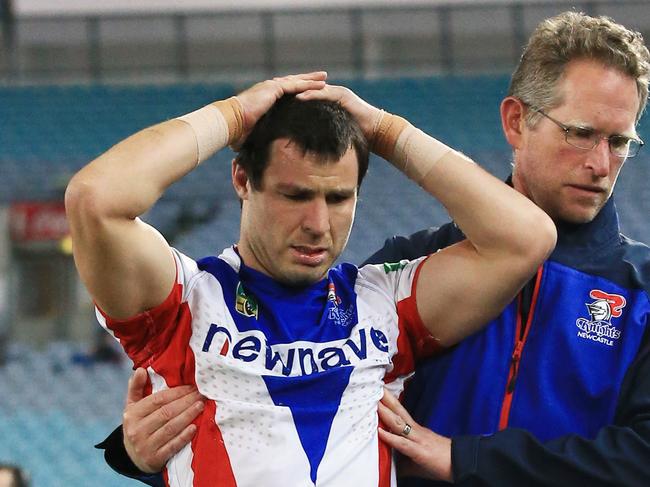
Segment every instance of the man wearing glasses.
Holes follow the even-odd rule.
[[[407,437],[393,436],[393,445],[413,461],[403,462],[402,473],[431,477],[437,466],[450,460],[434,453],[445,437],[451,437],[452,478],[443,479],[465,486],[519,487],[524,486],[650,486],[650,249],[621,235],[612,194],[619,172],[627,159],[637,156],[644,143],[635,130],[647,101],[650,56],[641,36],[608,19],[568,12],[540,23],[530,39],[501,106],[502,127],[513,152],[512,185],[550,214],[558,229],[558,245],[551,256],[508,308],[488,326],[443,356],[420,366],[403,402],[410,415],[396,401],[390,404],[392,411],[413,428]],[[403,257],[444,247],[463,237],[452,224],[403,239],[393,238],[370,260]],[[401,484],[409,487],[437,485],[430,480],[403,479]],[[415,425],[416,420],[437,433]]]
[[[435,486],[441,480],[465,486],[519,487],[524,486],[650,486],[650,249],[621,235],[612,194],[622,164],[638,154],[643,144],[635,129],[647,102],[650,56],[641,36],[608,19],[567,12],[542,22],[532,35],[512,79],[508,96],[501,103],[502,130],[513,151],[512,185],[546,211],[557,224],[558,247],[511,304],[493,322],[440,357],[420,365],[403,401],[408,411],[390,397],[379,413],[394,434],[386,439],[404,456],[402,486]],[[170,391],[156,403],[152,397],[137,401],[141,384],[133,380],[124,427],[130,452],[140,467],[151,472],[158,470],[166,458],[187,441],[186,426],[191,419],[192,396]],[[452,222],[437,229],[426,229],[407,238],[394,236],[368,262],[398,261],[434,252],[465,238]],[[440,478],[434,472],[451,471],[451,476]]]

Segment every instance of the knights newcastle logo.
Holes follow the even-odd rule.
[[[576,325],[580,331],[576,334],[581,338],[597,342],[602,343],[608,346],[613,346],[615,341],[619,339],[621,335],[621,331],[612,324],[612,318],[619,318],[622,314],[622,309],[626,306],[626,301],[624,297],[620,295],[607,293],[600,290],[594,289],[589,294],[593,301],[585,303],[591,319],[581,318],[577,318]]]
[[[350,306],[346,309],[342,309],[342,301],[336,292],[335,283],[331,282],[328,285],[328,318],[339,326],[347,327],[356,323],[356,315],[354,306]]]

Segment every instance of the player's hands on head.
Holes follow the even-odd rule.
[[[256,123],[273,105],[279,99],[286,94],[297,94],[309,90],[318,90],[324,88],[327,75],[326,71],[315,71],[315,72],[277,77],[256,84],[237,95],[243,109],[244,127],[241,139],[233,144],[236,148],[242,144]]]
[[[406,409],[402,406],[397,398],[388,391],[384,389],[384,395],[378,406],[378,411],[380,422],[379,435],[380,439],[404,456],[398,463],[398,476],[416,476],[452,482],[451,453],[451,440],[435,433],[415,422]]]
[[[153,473],[161,471],[169,459],[191,441],[196,431],[196,426],[192,422],[204,408],[203,398],[193,386],[180,386],[157,392],[145,397],[144,392],[147,381],[146,369],[138,368],[129,381],[126,403],[123,415],[123,425],[124,445],[129,456],[135,465],[144,473]]]
[[[314,90],[312,89],[304,91],[296,96],[302,100],[324,100],[338,102],[344,109],[350,113],[359,125],[363,133],[370,143],[374,136],[374,132],[381,116],[381,110],[369,104],[349,89],[345,87],[327,84],[321,89]]]

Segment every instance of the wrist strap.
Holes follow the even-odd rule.
[[[371,147],[373,152],[387,160],[401,171],[408,177],[420,185],[439,160],[454,150],[413,126],[401,117],[387,113],[382,110],[375,125]]]
[[[198,156],[197,165],[213,155],[217,151],[240,139],[243,132],[243,109],[240,101],[235,96],[225,100],[215,102],[199,109],[177,118],[186,123],[192,128],[196,139]]]

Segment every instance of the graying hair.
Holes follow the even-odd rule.
[[[562,103],[561,95],[556,88],[568,63],[576,59],[593,59],[618,70],[636,80],[640,101],[636,119],[637,123],[646,107],[648,95],[648,84],[650,69],[650,54],[641,34],[630,30],[607,17],[592,17],[582,13],[568,11],[541,22],[530,37],[511,80],[508,94],[516,97],[526,104],[541,109],[554,108]],[[534,125],[540,115],[531,109],[525,119],[530,126]]]

